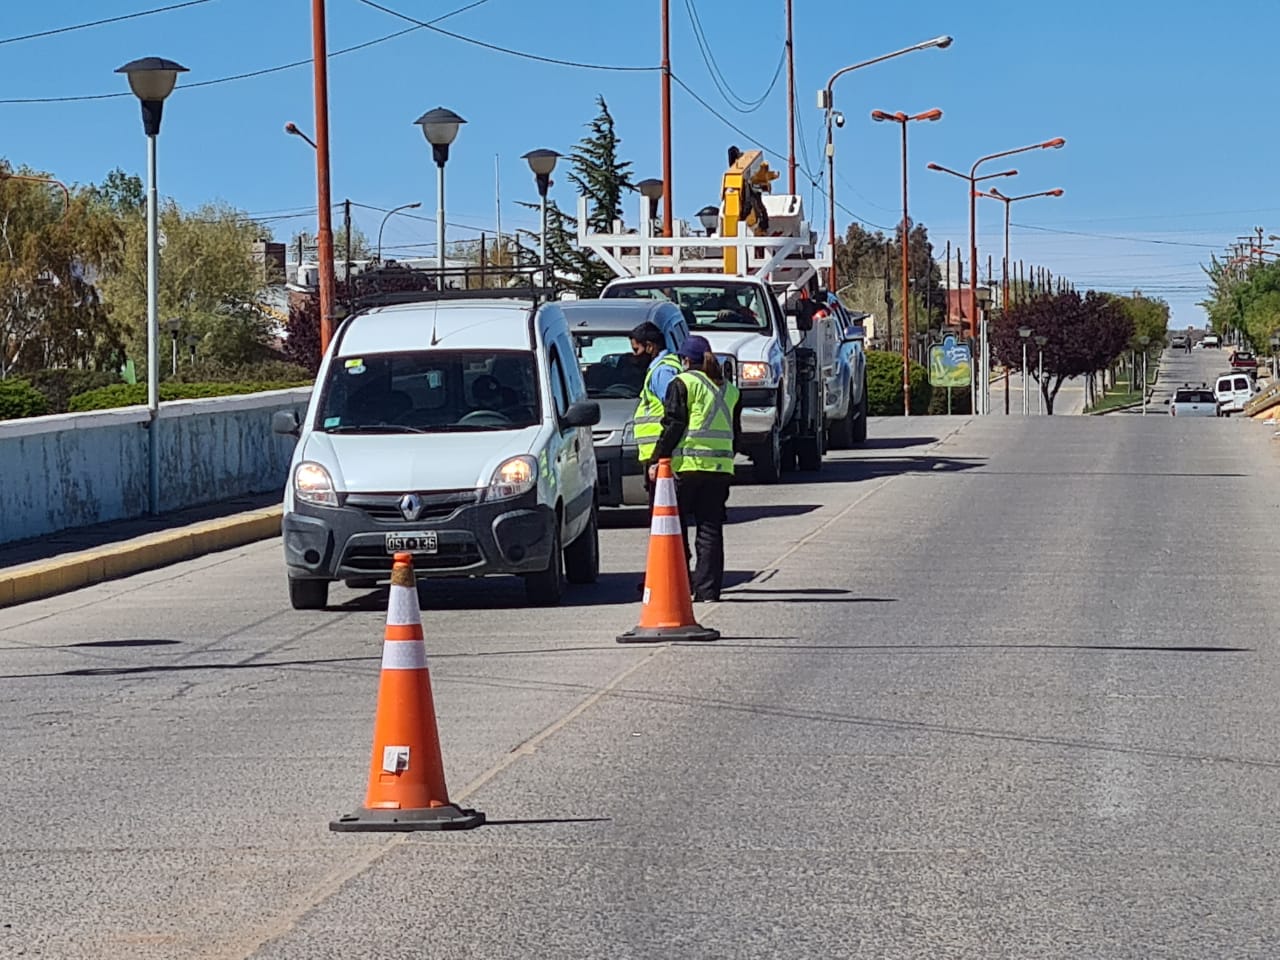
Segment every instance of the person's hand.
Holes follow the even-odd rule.
[[[648,477],[651,483],[656,482],[658,469],[657,464],[650,464],[648,468]]]

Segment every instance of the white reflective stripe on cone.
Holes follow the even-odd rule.
[[[421,624],[421,618],[416,589],[392,584],[390,588],[387,624],[393,626],[416,626]]]
[[[675,483],[670,477],[658,480],[655,492],[654,505],[662,507],[677,507],[678,505]]]
[[[382,662],[382,670],[411,670],[428,668],[424,642],[420,640],[402,641],[389,641],[384,642]]]
[[[652,520],[651,531],[651,535],[676,536],[680,536],[682,532],[678,516],[655,515]]]

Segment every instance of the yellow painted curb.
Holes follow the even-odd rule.
[[[56,595],[88,585],[179,562],[207,554],[278,536],[281,528],[282,507],[247,512],[142,537],[119,544],[77,553],[0,572],[0,608]]]

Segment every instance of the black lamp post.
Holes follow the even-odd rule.
[[[708,237],[715,235],[719,224],[719,208],[709,205],[707,205],[699,211],[697,215]]]
[[[650,178],[641,181],[636,184],[636,188],[648,201],[648,218],[651,222],[657,219],[658,203],[663,195],[663,181],[658,179]]]
[[[466,121],[451,110],[442,107],[438,107],[425,113],[414,122],[422,128],[424,137],[432,146],[433,158],[438,168],[437,187],[437,239],[439,268],[442,274],[441,283],[443,288],[443,272],[446,264],[445,255],[446,232],[444,191],[445,187],[445,165],[448,159],[450,146],[457,136],[459,126]]]
[[[540,234],[540,245],[543,286],[547,285],[549,257],[548,244],[548,193],[551,182],[550,178],[560,154],[551,149],[535,149],[523,155],[534,175],[540,199],[541,229]]]

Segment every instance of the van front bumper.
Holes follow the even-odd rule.
[[[535,491],[526,494],[506,501],[484,502],[476,500],[474,492],[420,495],[428,504],[425,518],[407,522],[398,513],[399,494],[345,494],[341,506],[329,507],[300,503],[283,517],[282,528],[286,566],[291,579],[383,579],[390,575],[393,558],[386,548],[386,535],[435,532],[437,551],[412,555],[418,578],[536,573],[549,567],[556,520],[554,509],[538,503]],[[443,501],[432,508],[432,500]]]

